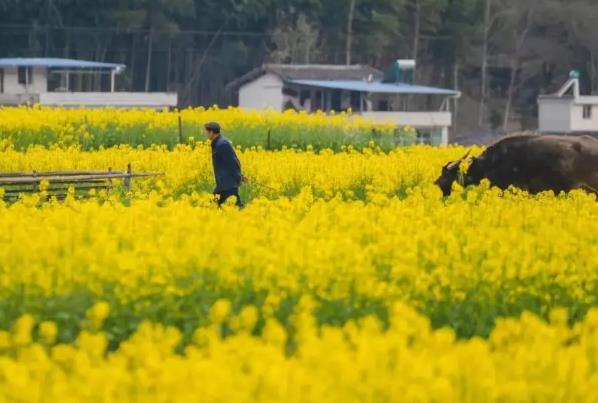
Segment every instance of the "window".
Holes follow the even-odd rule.
[[[588,119],[592,119],[592,109],[593,109],[592,105],[584,105],[583,108],[583,119],[590,120]]]
[[[301,90],[300,95],[300,102],[302,105],[305,104],[306,100],[310,99],[311,97],[311,92],[307,90]]]
[[[316,91],[315,94],[314,99],[314,103],[312,106],[312,111],[321,110],[323,109],[324,102],[323,97],[323,95],[321,91]]]
[[[30,67],[19,67],[18,70],[18,83],[22,85],[28,85],[32,84],[33,80],[33,75],[32,68]]]
[[[332,91],[331,100],[331,110],[334,111],[338,112],[342,110],[342,95],[340,90],[334,90]]]
[[[310,112],[312,111],[312,106],[311,91],[305,90],[301,90],[300,93],[300,105],[303,110]]]
[[[432,136],[430,131],[423,131],[417,130],[416,133],[416,143],[419,144],[428,145],[432,145]]]
[[[285,95],[291,97],[298,97],[299,95],[298,91],[295,90],[287,87],[284,87],[282,91],[283,95]]]
[[[379,100],[378,102],[378,106],[377,111],[388,111],[390,110],[390,106],[388,100]]]
[[[361,100],[361,93],[357,92],[351,92],[351,100],[350,102],[352,110],[358,112],[362,109]]]

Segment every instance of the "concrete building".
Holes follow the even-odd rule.
[[[325,112],[350,110],[380,123],[391,123],[398,127],[411,126],[418,130],[418,142],[437,145],[446,145],[453,117],[451,110],[452,101],[458,99],[461,94],[457,91],[414,84],[416,63],[412,60],[398,60],[386,75],[380,71],[369,66],[357,65],[346,66],[340,65],[289,65],[267,64],[248,73],[228,85],[229,90],[238,91],[238,105],[242,108],[261,110],[272,109],[280,111],[291,109],[313,112],[320,110]]]
[[[579,73],[575,72],[570,73],[570,78],[560,89],[557,93],[550,95],[543,95],[538,98],[539,112],[539,131],[542,133],[566,133],[570,134],[583,133],[598,132],[598,96],[580,95],[580,88]]]
[[[174,107],[178,105],[178,98],[176,93],[145,93],[116,91],[116,77],[125,70],[125,65],[119,64],[93,62],[78,60],[50,58],[0,58],[0,105],[39,104],[45,106],[80,107],[108,107],[139,108],[143,107],[160,109]]]

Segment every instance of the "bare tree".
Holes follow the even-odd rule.
[[[145,92],[149,92],[150,86],[151,68],[152,64],[153,44],[153,25],[150,25],[148,36],[147,59],[146,67],[145,84]]]
[[[436,36],[437,30],[441,25],[442,15],[448,6],[447,0],[394,0],[405,7],[406,13],[409,19],[408,23],[411,31],[411,45],[410,54],[412,59],[417,60],[421,52],[422,46],[422,41],[426,38],[432,38]]]
[[[419,48],[421,31],[422,7],[421,0],[413,0],[414,14],[414,23],[412,53],[412,59],[417,60],[419,52]]]
[[[193,90],[199,80],[201,72],[210,52],[216,43],[221,38],[222,33],[232,17],[229,15],[212,38],[210,42],[199,58],[195,59],[192,72],[184,88],[182,96],[182,101],[183,105],[187,105],[191,104]]]
[[[488,61],[489,41],[491,26],[490,22],[491,14],[492,0],[485,0],[484,20],[483,29],[482,61],[481,66],[480,102],[478,124],[481,128],[485,125],[485,121],[488,81]]]
[[[564,4],[560,3],[559,13],[568,34],[571,42],[579,48],[584,50],[584,55],[578,63],[584,63],[589,77],[592,91],[598,90],[598,79],[597,75],[598,67],[598,38],[595,27],[598,16],[598,8],[593,0],[576,0]]]
[[[503,32],[503,36],[495,32],[497,25],[511,19],[517,15],[518,10],[514,7],[509,6],[508,1],[500,3],[500,0],[484,0],[484,11],[483,34],[481,70],[480,97],[478,124],[481,127],[485,127],[487,123],[486,119],[486,115],[488,103],[489,67],[491,56],[491,47],[496,47],[500,48],[501,46],[495,44],[504,42],[504,36],[510,36],[511,32]]]
[[[503,122],[503,131],[507,131],[510,118],[517,76],[520,65],[521,56],[530,34],[535,14],[535,0],[531,0],[525,3],[522,13],[516,16],[513,33],[515,41],[515,47],[511,53],[510,64],[510,76]]]
[[[347,23],[346,46],[346,65],[350,65],[352,62],[352,52],[353,30],[353,26],[355,10],[357,0],[350,0],[348,16]]]
[[[272,61],[280,63],[303,63],[307,64],[311,63],[318,58],[320,50],[320,32],[310,24],[305,15],[300,14],[293,26],[278,29],[273,33],[272,38],[275,48],[271,53],[270,58]]]

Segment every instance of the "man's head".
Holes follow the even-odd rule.
[[[218,122],[209,122],[204,125],[205,131],[205,135],[207,139],[212,140],[219,136],[221,131],[221,128]]]
[[[434,183],[442,190],[444,196],[447,197],[451,195],[452,189],[452,185],[457,179],[458,175],[460,171],[460,164],[469,156],[470,152],[469,150],[461,159],[447,163],[442,169],[442,172],[440,176]]]

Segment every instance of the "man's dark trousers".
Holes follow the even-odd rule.
[[[215,193],[218,197],[218,206],[220,206],[226,202],[230,197],[236,197],[236,206],[240,208],[243,208],[244,206],[239,195],[239,190],[240,189],[237,188],[226,191],[224,191],[220,193]]]

